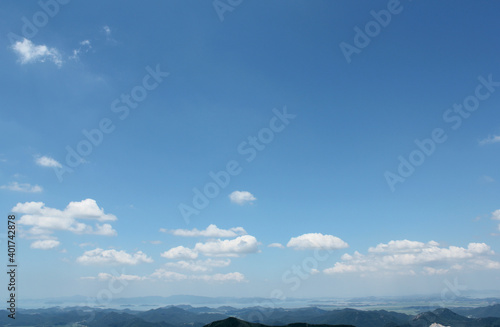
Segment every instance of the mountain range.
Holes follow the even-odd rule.
[[[456,308],[452,310],[441,308],[413,315],[383,310],[363,310],[349,309],[325,310],[315,307],[292,309],[261,307],[237,308],[227,306],[215,308],[205,307],[193,307],[189,305],[169,306],[143,311],[92,308],[88,307],[78,307],[18,310],[15,320],[8,318],[6,310],[0,311],[0,326],[22,326],[45,327],[51,326],[68,327],[217,327],[262,327],[271,326],[304,327],[350,326],[363,327],[428,327],[432,325],[437,326],[470,327],[487,327],[500,326],[500,304],[490,306],[475,308]]]

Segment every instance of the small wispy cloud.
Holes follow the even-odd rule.
[[[106,35],[106,36],[110,37],[108,36],[111,36],[111,30],[109,26],[108,25],[104,25],[102,29]]]
[[[82,53],[86,53],[92,48],[90,40],[84,40],[79,43],[79,47],[78,48],[73,50],[73,55],[69,57],[69,59],[78,60],[79,60],[80,54]]]
[[[59,67],[62,65],[62,60],[61,56],[59,52],[56,48],[50,48],[45,45],[36,45],[31,41],[25,38],[24,37],[22,41],[18,41],[11,46],[12,50],[16,53],[18,57],[18,61],[22,64],[26,64],[40,62],[51,61]]]
[[[62,166],[58,161],[48,156],[35,156],[35,163],[40,166],[45,167],[52,167],[61,168]]]
[[[136,275],[128,275],[126,274],[114,275],[107,273],[99,273],[96,277],[92,276],[88,277],[81,277],[81,279],[86,280],[111,281],[119,280],[120,281],[139,281],[143,280],[148,279],[148,278],[144,276],[144,277]]]
[[[246,282],[245,276],[241,273],[237,272],[233,272],[224,274],[217,273],[219,274],[209,275],[206,274],[202,275],[188,275],[175,272],[161,268],[155,270],[151,275],[152,278],[159,279],[163,281],[172,282],[183,280],[196,280],[206,282]]]
[[[104,25],[102,28],[102,32],[105,34],[107,43],[110,45],[115,45],[118,43],[112,36],[112,30],[109,25]]]
[[[490,136],[487,138],[479,141],[479,145],[486,145],[490,144],[499,143],[500,141],[500,136],[496,135],[492,135],[494,136]]]
[[[32,185],[28,183],[24,183],[12,182],[8,184],[0,186],[0,189],[4,189],[12,191],[22,192],[31,193],[38,193],[43,191],[42,187],[38,185]]]
[[[483,183],[492,183],[496,181],[492,178],[493,177],[487,175],[484,175],[480,177],[480,182]]]
[[[251,202],[257,200],[254,195],[247,191],[233,191],[229,196],[231,202],[241,205],[243,205],[247,203],[253,203]]]
[[[165,267],[179,269],[192,271],[199,272],[204,272],[212,270],[212,268],[226,267],[230,265],[231,261],[230,259],[222,260],[206,259],[208,260],[201,260],[193,261],[195,260],[187,261],[183,260],[175,262],[170,262],[165,264]]]
[[[52,249],[60,245],[60,242],[56,240],[40,240],[33,242],[30,246],[31,248],[36,249],[47,250]]]
[[[280,243],[272,243],[268,245],[268,247],[275,248],[286,248]]]

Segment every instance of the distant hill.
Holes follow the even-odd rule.
[[[414,327],[427,327],[433,324],[437,324],[445,326],[458,327],[500,327],[500,319],[491,317],[489,318],[468,318],[458,314],[448,309],[441,308],[433,311],[419,314],[409,321],[409,323],[401,326],[401,327],[405,327],[409,326]]]
[[[411,315],[382,310],[358,310],[354,309],[326,310],[314,307],[294,309],[259,307],[236,309],[232,307],[214,308],[204,307],[194,308],[188,304],[181,307],[170,306],[144,311],[139,311],[108,309],[99,309],[84,307],[19,310],[16,314],[16,320],[8,319],[6,310],[0,310],[0,326],[20,326],[41,327],[56,326],[67,327],[71,326],[86,327],[263,327],[272,326],[295,327],[318,327],[341,326],[370,327],[427,327],[432,326],[473,327],[500,327],[500,317],[479,317],[482,315],[495,314],[499,308],[499,305],[480,308],[461,308],[462,312],[466,312],[468,316],[443,308]]]
[[[232,317],[230,317],[223,320],[212,322],[204,327],[268,327],[270,326],[258,323],[252,323]],[[290,324],[283,326],[279,327],[334,327],[333,325],[315,325],[303,323],[293,323],[295,324]],[[350,325],[335,325],[335,327],[354,327]]]
[[[407,323],[411,316],[404,314],[382,310],[374,311],[367,311],[351,309],[331,310],[323,310],[315,307],[296,309],[289,309],[277,308],[277,309],[257,307],[240,309],[226,313],[250,322],[257,322],[269,325],[285,325],[299,322],[311,324],[334,325],[342,324],[349,325],[354,325],[358,327],[368,326],[371,327],[385,327],[389,324],[395,325]]]
[[[468,316],[477,318],[496,317],[500,318],[500,304],[497,304],[485,307],[473,308],[454,308],[453,310],[457,313],[464,316]]]
[[[172,307],[167,307],[149,310],[144,312],[138,313],[137,316],[143,320],[149,322],[165,322],[177,326],[187,325],[196,327],[205,325],[211,322],[227,318],[227,315],[216,313],[198,313],[189,311],[176,307],[170,306]]]

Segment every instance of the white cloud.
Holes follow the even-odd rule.
[[[251,203],[253,201],[257,200],[250,192],[246,191],[233,191],[229,196],[231,202],[241,205],[243,205],[247,203]]]
[[[51,61],[55,64],[60,67],[62,64],[61,56],[56,48],[49,48],[45,45],[36,45],[29,40],[23,37],[23,41],[17,41],[12,47],[13,51],[18,55],[18,59],[21,64],[33,63],[40,62]]]
[[[127,274],[114,275],[107,273],[99,273],[97,277],[97,279],[101,281],[114,280],[133,281],[137,281],[147,279],[146,277],[143,277],[135,275],[125,275]]]
[[[480,177],[480,182],[485,183],[492,183],[496,181],[492,178],[493,177],[487,175],[484,175]]]
[[[40,240],[33,242],[30,246],[31,248],[36,249],[40,249],[45,250],[52,249],[56,247],[60,244],[60,242],[56,240]]]
[[[89,40],[84,40],[79,43],[79,47],[78,48],[73,50],[73,55],[68,58],[75,60],[79,60],[79,57],[81,53],[86,53],[92,48],[91,43]]]
[[[500,220],[500,209],[496,210],[492,213],[492,215],[491,219],[496,220]],[[498,228],[500,231],[500,225],[499,223]]]
[[[241,282],[245,281],[244,275],[238,272],[235,272],[223,274],[218,273],[213,275],[188,275],[175,272],[161,268],[154,271],[151,275],[151,277],[167,281],[193,280],[199,280],[207,282]]]
[[[431,241],[427,244],[422,242],[405,240],[397,240],[395,241],[391,241],[387,244],[381,243],[374,247],[370,247],[367,251],[374,253],[390,252],[397,253],[402,253],[413,252],[413,253],[420,252],[424,248],[431,246],[436,246],[440,245],[435,241]]]
[[[496,211],[492,212],[492,216],[491,219],[496,220],[500,220],[500,209],[497,209],[499,210],[494,210]]]
[[[100,222],[109,221],[113,221],[117,220],[116,216],[111,214],[105,214],[103,209],[98,207],[96,201],[92,199],[86,199],[79,202],[70,202],[66,208],[65,211],[66,214],[73,217],[83,219],[94,219]]]
[[[162,268],[158,269],[157,269],[151,274],[151,278],[152,277],[160,279],[167,281],[175,281],[184,280],[188,278],[188,276],[183,274],[166,270]]]
[[[81,243],[80,242],[79,247],[94,247],[97,245],[93,243]]]
[[[244,235],[248,233],[243,229],[245,228],[239,227],[231,228],[227,230],[223,229],[219,229],[216,225],[211,224],[204,230],[199,230],[195,228],[191,230],[179,229],[169,231],[165,229],[159,229],[163,232],[168,232],[172,234],[177,236],[192,237],[198,237],[202,236],[205,237],[220,238],[235,237],[239,235]]]
[[[78,234],[91,234],[107,236],[113,236],[117,234],[110,224],[97,224],[93,227],[78,221],[78,219],[99,221],[97,222],[113,221],[117,219],[113,214],[105,214],[103,209],[98,207],[96,201],[92,199],[87,199],[79,202],[70,202],[64,210],[60,210],[48,207],[42,202],[32,202],[18,203],[11,211],[23,214],[19,221],[20,225],[30,226],[29,233],[35,235],[45,235],[50,234],[57,230],[69,231]]]
[[[405,240],[395,240],[386,244],[382,243],[368,249],[368,254],[364,255],[356,251],[353,255],[345,254],[341,257],[341,261],[335,263],[333,267],[328,268],[323,271],[327,274],[348,273],[372,273],[417,274],[419,273],[429,275],[445,274],[451,270],[460,270],[465,268],[478,269],[500,269],[500,263],[491,260],[488,257],[494,254],[490,247],[484,243],[470,243],[467,248],[454,246],[442,247],[437,242],[431,241],[427,243]]]
[[[284,246],[280,243],[272,243],[268,245],[268,247],[277,248],[284,248]]]
[[[187,270],[197,272],[204,272],[212,270],[212,268],[217,267],[217,268],[229,266],[231,262],[231,259],[222,260],[206,259],[208,260],[186,261],[182,261],[166,263],[165,266],[169,268],[173,268]]]
[[[122,250],[118,251],[114,249],[104,250],[100,248],[96,248],[96,249],[83,252],[83,255],[77,258],[77,262],[85,265],[94,264],[119,264],[136,265],[140,263],[150,263],[154,261],[149,257],[141,251],[139,251],[133,254],[130,254]]]
[[[107,224],[99,225],[101,224],[96,224],[96,229],[89,233],[103,236],[116,236],[117,234],[116,230],[113,229],[111,225],[106,223]]]
[[[235,282],[241,282],[245,281],[245,279],[244,275],[238,272],[231,272],[233,273],[220,274],[220,273],[212,275],[195,275],[191,276],[192,279],[201,280],[209,282],[226,282],[230,281]]]
[[[198,252],[183,246],[177,246],[177,247],[169,249],[169,250],[162,253],[161,256],[165,258],[172,259],[196,259],[198,256]]]
[[[138,281],[148,279],[147,277],[143,277],[136,275],[125,275],[127,274],[114,275],[107,273],[99,273],[96,278],[92,276],[88,277],[82,277],[79,279],[88,280],[109,281],[109,280],[132,281]]]
[[[45,167],[50,167],[61,168],[62,166],[59,162],[52,158],[47,156],[40,156],[42,157],[36,156],[35,159],[35,163],[40,166]]]
[[[7,185],[4,185],[0,186],[0,189],[6,189],[12,191],[24,192],[31,193],[38,193],[43,191],[42,187],[38,185],[32,185],[28,183],[24,183],[12,182]]]
[[[451,270],[447,269],[438,269],[431,267],[423,267],[423,274],[428,275],[442,275],[447,273]]]
[[[492,135],[494,136],[489,136],[489,137],[480,141],[479,142],[480,145],[484,145],[497,143],[500,142],[500,136]]]
[[[110,36],[111,34],[111,30],[109,26],[105,25],[104,27],[103,25],[103,30],[107,36]]]
[[[324,235],[320,233],[308,233],[296,237],[292,237],[288,243],[286,247],[291,247],[298,250],[311,249],[321,249],[334,250],[338,249],[347,248],[348,244],[341,239],[335,236],[331,235]]]
[[[196,243],[194,250],[198,252],[202,253],[207,256],[222,257],[237,257],[245,254],[258,252],[258,243],[255,237],[248,235],[243,235],[231,240],[219,240],[211,241],[204,243]]]

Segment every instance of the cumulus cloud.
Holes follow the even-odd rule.
[[[45,45],[36,45],[24,37],[22,41],[18,41],[12,45],[12,50],[16,53],[18,57],[18,61],[22,64],[50,61],[60,67],[62,65],[62,61],[61,56],[57,49],[53,48],[50,48]]]
[[[186,247],[182,246],[177,246],[166,251],[161,254],[162,257],[170,259],[195,259],[199,256],[198,255],[197,251],[195,251]]]
[[[320,233],[308,233],[296,237],[292,237],[286,246],[299,250],[310,249],[319,249],[334,250],[338,249],[347,248],[348,244],[341,239],[335,236],[331,235],[324,235]]]
[[[493,261],[489,258],[494,253],[488,245],[484,243],[470,243],[467,248],[459,247],[455,246],[445,247],[440,246],[438,242],[432,241],[427,243],[405,240],[396,240],[385,244],[381,243],[374,247],[370,247],[366,255],[356,252],[352,255],[346,253],[341,257],[341,261],[335,263],[333,267],[325,269],[324,273],[328,274],[349,273],[374,273],[417,274],[433,275],[444,274],[451,270],[458,270],[466,268],[477,269],[500,269],[500,263]]]
[[[220,240],[220,239],[203,243],[196,243],[194,250],[203,254],[207,256],[222,257],[237,257],[246,254],[258,252],[258,243],[255,237],[250,235],[243,235],[231,240]]]
[[[499,210],[494,210],[496,211],[492,212],[492,216],[491,219],[496,220],[500,220],[500,209],[497,209]]]
[[[24,183],[12,182],[7,185],[4,185],[0,186],[0,189],[4,189],[12,191],[22,192],[31,193],[38,193],[43,191],[42,187],[38,185],[32,185],[28,183]]]
[[[136,265],[140,263],[150,263],[154,261],[149,257],[141,251],[139,251],[133,254],[130,254],[122,250],[118,251],[114,249],[104,250],[100,248],[96,248],[96,249],[84,252],[83,255],[77,258],[77,262],[81,264],[87,265],[98,264],[117,264]]]
[[[82,219],[94,219],[100,222],[109,221],[113,221],[117,220],[116,216],[111,214],[105,214],[103,209],[98,207],[96,201],[92,199],[86,199],[79,202],[70,202],[66,208],[65,213],[70,216],[75,217]]]
[[[268,245],[268,247],[277,248],[284,248],[284,246],[280,243],[272,243]]]
[[[211,224],[204,230],[199,230],[195,228],[191,230],[179,229],[169,231],[165,229],[160,229],[160,231],[170,233],[177,236],[192,237],[203,237],[222,238],[235,237],[239,235],[244,235],[248,233],[243,229],[245,228],[239,227],[231,228],[226,230],[224,229],[219,229],[215,224]]]
[[[490,136],[487,138],[479,141],[479,144],[482,145],[492,144],[500,142],[500,136],[492,135],[494,136]]]
[[[35,156],[35,163],[40,166],[45,167],[49,167],[62,168],[62,165],[56,160],[48,156]]]
[[[60,242],[56,240],[39,240],[34,242],[29,246],[34,249],[38,249],[47,250],[52,249],[58,246],[59,246]]]
[[[496,220],[500,220],[500,209],[496,210],[492,213],[492,215],[491,219]],[[500,231],[500,225],[499,223],[498,228]]]
[[[117,234],[109,223],[101,224],[96,223],[94,227],[81,222],[78,220],[93,220],[99,222],[114,221],[118,218],[111,214],[105,214],[103,209],[98,207],[96,201],[92,199],[88,199],[78,202],[70,202],[67,207],[63,210],[48,207],[42,202],[31,202],[19,203],[11,210],[22,215],[19,220],[19,224],[31,227],[27,232],[33,235],[47,235],[59,230],[72,232],[78,234],[91,234],[107,236],[113,236]]]
[[[230,259],[222,260],[206,259],[208,260],[186,261],[182,260],[182,261],[166,263],[165,266],[169,268],[173,268],[192,271],[195,272],[204,272],[212,270],[212,268],[216,268],[225,267],[230,265],[231,261]]]
[[[246,191],[233,191],[229,196],[231,202],[241,205],[243,205],[247,203],[253,203],[251,202],[257,200],[250,192]]]

